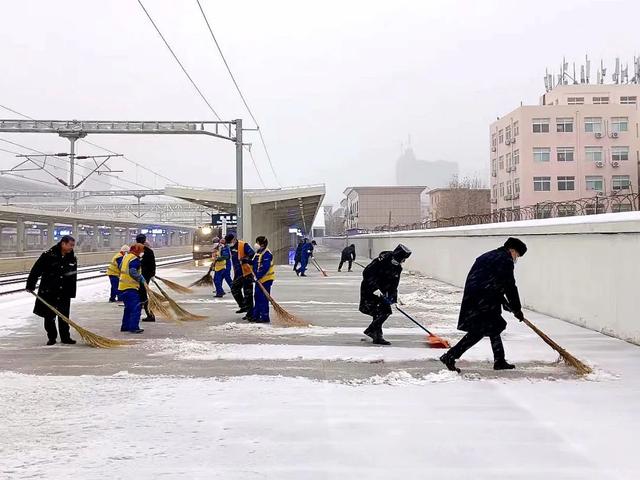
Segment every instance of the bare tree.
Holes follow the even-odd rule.
[[[449,182],[449,188],[456,189],[483,189],[487,187],[483,179],[481,179],[478,175],[461,177],[457,174],[452,176],[451,180]]]

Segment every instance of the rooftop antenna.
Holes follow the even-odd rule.
[[[634,55],[634,83],[640,83],[640,57],[635,57]]]
[[[606,75],[606,69],[604,66],[603,60],[601,60],[600,74],[600,78],[599,82],[600,84],[604,83],[604,82]]]
[[[590,83],[590,60],[589,60],[587,55],[585,55],[586,69],[586,82],[587,84]]]
[[[545,91],[548,92],[550,91],[552,87],[549,84],[549,76],[548,69],[545,69],[544,82],[545,87]]]
[[[580,74],[580,83],[583,84],[585,83],[585,66],[583,65],[581,65]]]
[[[615,67],[614,72],[612,75],[612,79],[615,84],[619,84],[620,82],[620,61],[619,57],[616,57],[615,62]]]
[[[574,85],[578,83],[576,79],[576,66],[574,61],[573,64],[573,83]]]
[[[628,62],[625,67],[621,69],[621,82],[627,84],[629,83],[629,77],[628,73],[629,67]]]

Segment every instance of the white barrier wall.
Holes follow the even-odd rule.
[[[635,343],[640,345],[640,212],[621,213],[437,229],[364,235],[349,238],[349,243],[355,243],[359,257],[376,256],[381,250],[390,250],[400,242],[406,245],[414,252],[406,264],[407,268],[457,286],[463,286],[468,271],[477,256],[504,243],[507,237],[516,236],[526,243],[529,250],[516,266],[515,274],[521,297],[527,308],[546,314]],[[326,239],[323,243],[336,248],[345,246],[345,238]]]

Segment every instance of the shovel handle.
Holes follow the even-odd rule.
[[[404,311],[401,309],[396,305],[396,309],[411,321],[427,333],[428,335],[433,336],[433,334],[425,327],[414,319]]]

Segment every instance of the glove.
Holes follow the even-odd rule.
[[[383,295],[381,298],[382,298],[383,302],[387,305],[391,305],[396,302],[393,301],[393,300]]]
[[[25,289],[27,292],[34,293],[34,289],[29,287],[26,287]]]
[[[523,312],[521,310],[519,311],[514,313],[514,315],[519,321],[523,321],[525,317],[524,316]]]

